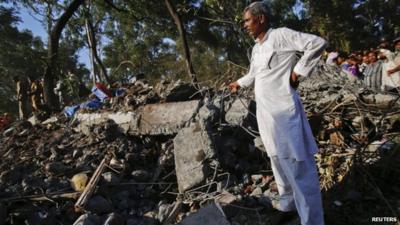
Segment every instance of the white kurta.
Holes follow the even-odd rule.
[[[257,119],[261,138],[267,150],[269,156],[277,156],[280,158],[294,158],[299,161],[305,160],[311,155],[315,154],[318,150],[310,127],[298,94],[290,85],[289,79],[292,72],[293,71],[302,76],[308,76],[320,58],[321,54],[325,47],[326,41],[318,36],[299,32],[286,28],[271,29],[268,30],[263,40],[257,42],[253,48],[250,69],[248,74],[238,80],[239,85],[242,87],[250,86],[254,81],[255,87],[255,95],[257,106]],[[296,54],[297,51],[304,52],[303,56],[297,61]]]
[[[382,90],[389,90],[393,88],[400,87],[400,72],[398,72],[394,73],[389,76],[387,71],[394,68],[400,64],[400,56],[396,57],[395,53],[394,53],[389,50],[383,49],[379,50],[386,56],[386,60],[384,62],[382,66]]]

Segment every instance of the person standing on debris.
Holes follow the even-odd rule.
[[[12,122],[12,118],[10,114],[8,113],[4,113],[3,116],[0,117],[0,131],[2,131],[8,128]]]
[[[377,59],[377,53],[374,51],[368,52],[368,56],[370,64],[365,68],[364,75],[364,81],[365,85],[376,91],[379,91],[381,86],[382,78],[382,61]]]
[[[13,78],[16,85],[17,98],[19,107],[19,118],[22,119],[27,119],[30,113],[29,98],[29,83],[27,79],[25,78],[20,78],[17,76],[16,76]]]
[[[32,107],[34,112],[37,112],[42,109],[42,103],[43,89],[40,80],[33,80],[31,83],[30,91],[31,101]]]
[[[320,225],[324,224],[322,203],[317,170],[314,156],[318,149],[300,99],[299,95],[293,87],[297,85],[299,75],[308,76],[319,60],[327,42],[318,36],[299,32],[286,28],[280,28],[276,29],[270,28],[270,18],[267,6],[261,2],[254,2],[244,9],[244,28],[257,40],[253,48],[249,73],[230,85],[231,92],[235,92],[241,87],[250,86],[254,81],[255,93],[255,98],[257,105],[257,120],[262,141],[271,160],[271,165],[278,188],[279,196],[279,202],[272,202],[274,207],[283,212],[297,211],[300,217],[302,225]],[[298,51],[305,53],[297,62],[296,55]]]
[[[383,48],[380,49],[380,53],[384,56],[384,60],[382,66],[382,90],[392,90],[400,87],[400,37],[394,40],[394,44],[395,52],[393,52],[387,49]]]

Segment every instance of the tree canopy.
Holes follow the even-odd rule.
[[[117,81],[125,81],[135,74],[144,73],[149,80],[156,80],[162,76],[190,80],[185,64],[186,57],[184,40],[166,4],[170,2],[181,21],[193,68],[199,81],[203,82],[220,76],[227,73],[240,74],[244,72],[248,64],[247,52],[254,42],[242,30],[242,10],[252,1],[246,0],[233,1],[227,0],[182,0],[160,1],[133,0],[129,1],[117,0],[66,0],[62,1],[46,0],[2,0],[0,10],[0,45],[2,49],[0,53],[0,112],[10,111],[10,107],[15,110],[15,92],[12,77],[16,75],[37,78],[45,77],[45,89],[51,93],[56,81],[63,78],[68,71],[72,71],[88,86],[92,85],[94,75],[104,82],[109,77],[108,82]],[[389,39],[400,36],[400,26],[398,20],[400,13],[400,0],[264,0],[270,7],[274,26],[284,26],[320,35],[327,39],[332,47],[347,51],[362,49],[377,45],[380,38],[385,37]],[[26,9],[38,18],[47,32],[48,37],[42,39],[33,35],[33,31],[17,29],[17,25],[22,22],[19,17],[21,9]],[[92,65],[84,65],[78,62],[78,53],[85,49],[90,51],[93,56]],[[50,94],[46,102],[55,97]]]

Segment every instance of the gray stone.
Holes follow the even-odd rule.
[[[206,156],[205,152],[210,151],[206,149],[209,148],[208,142],[210,137],[204,135],[204,133],[200,127],[200,124],[196,123],[197,124],[191,124],[191,126],[186,128],[181,129],[174,139],[174,147],[175,167],[177,178],[179,191],[183,192],[193,187],[202,183],[205,179],[208,173],[208,166],[205,162],[206,160]]]
[[[98,225],[100,224],[100,220],[97,216],[90,214],[83,214],[75,221],[73,225]]]
[[[120,182],[120,180],[116,175],[114,172],[106,172],[102,174],[103,181],[110,184],[115,184]]]
[[[230,107],[226,113],[225,116],[226,123],[227,122],[232,125],[243,125],[244,121],[248,116],[250,108],[250,101],[245,99],[241,99],[237,98],[230,106]]]
[[[157,217],[160,222],[164,222],[165,220],[169,215],[169,214],[173,207],[173,205],[171,204],[164,203],[162,200],[158,205],[158,213]]]
[[[42,122],[43,125],[45,125],[57,122],[58,120],[59,119],[55,116],[51,117],[48,119]]]
[[[136,181],[142,182],[147,181],[151,178],[151,176],[148,171],[142,170],[136,170],[131,173],[133,179]]]
[[[97,196],[99,195],[92,197],[89,201],[86,207],[87,210],[93,213],[98,214],[102,214],[111,212],[112,208],[108,201],[104,198],[101,196]]]
[[[257,136],[254,140],[254,144],[257,149],[264,151],[266,151],[263,143],[261,139],[262,138],[258,136],[258,138]]]
[[[104,221],[103,225],[125,225],[125,221],[123,217],[116,213],[112,213],[108,215],[106,220]]]
[[[31,116],[28,120],[32,125],[33,126],[34,126],[40,123],[40,121],[36,115],[32,115],[34,116]]]
[[[259,198],[260,197],[262,196],[263,192],[261,188],[260,187],[256,187],[252,192],[250,195],[250,196]]]
[[[253,183],[257,184],[261,182],[263,177],[262,175],[258,174],[253,174],[255,175],[251,175],[251,179]]]
[[[214,203],[205,207],[200,209],[200,210],[184,219],[181,223],[178,224],[182,225],[206,225],[204,224],[211,225],[230,225],[230,224],[220,206]]]
[[[198,116],[199,120],[202,121],[209,121],[212,123],[213,123],[217,122],[220,118],[220,104],[218,101],[214,102],[212,102],[208,99],[205,99],[204,102],[207,102],[199,109]]]
[[[54,162],[50,163],[47,163],[45,166],[45,170],[50,173],[54,174],[58,174],[63,172],[68,168],[61,162]]]

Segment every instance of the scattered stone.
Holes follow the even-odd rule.
[[[252,191],[253,192],[249,195],[253,197],[260,198],[262,196],[263,192],[261,188],[259,187],[257,187]]]
[[[47,163],[45,167],[45,169],[48,173],[55,174],[59,174],[64,172],[68,169],[67,168],[62,162],[50,162],[52,163]]]
[[[134,170],[136,171],[132,171],[131,175],[134,180],[139,182],[143,182],[148,181],[151,177],[151,176],[148,171],[142,170]]]
[[[115,184],[120,182],[120,180],[114,172],[106,172],[102,174],[103,181],[109,184]]]
[[[211,225],[230,225],[230,224],[220,206],[219,205],[214,203],[207,206],[194,213],[186,218],[180,223],[178,224],[183,225],[206,225],[204,224]]]
[[[109,213],[112,209],[111,205],[110,204],[104,197],[98,195],[92,197],[87,204],[87,205],[85,208],[89,211],[95,214],[100,214]]]
[[[116,213],[111,213],[106,217],[108,218],[104,221],[103,225],[125,225],[125,219],[124,221],[123,217]]]
[[[73,225],[98,225],[100,224],[100,220],[97,216],[90,214],[83,214],[75,221]]]
[[[85,188],[88,180],[88,176],[84,173],[81,173],[74,175],[71,180],[71,185],[74,190],[82,193]]]

